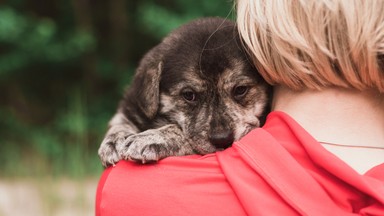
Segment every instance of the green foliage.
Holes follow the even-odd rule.
[[[144,26],[149,33],[153,35],[158,39],[162,38],[166,35],[172,30],[176,28],[186,22],[200,17],[213,16],[218,16],[230,18],[231,20],[233,11],[231,8],[232,4],[231,2],[215,1],[206,1],[186,0],[181,1],[175,1],[175,6],[172,8],[167,7],[167,5],[162,5],[151,3],[145,3],[139,7],[138,12],[140,18],[141,16],[140,24]]]
[[[77,177],[100,174],[102,168],[97,155],[97,150],[107,127],[107,123],[113,114],[124,89],[129,83],[136,67],[142,55],[173,29],[192,19],[204,16],[219,16],[232,18],[232,2],[197,0],[158,0],[126,1],[122,0],[104,1],[67,1],[57,0],[41,2],[37,0],[28,1],[22,0],[14,0],[0,6],[0,164],[0,176],[42,176],[46,175],[59,176],[63,175]]]
[[[0,10],[0,44],[2,44],[6,51],[1,53],[0,58],[0,76],[27,67],[31,64],[36,62],[49,63],[54,63],[58,64],[72,58],[77,58],[86,52],[92,49],[95,43],[93,36],[88,33],[79,31],[67,32],[69,36],[65,38],[60,38],[60,32],[53,20],[47,18],[39,20],[31,20],[8,7],[2,7]]]

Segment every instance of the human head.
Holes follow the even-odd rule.
[[[237,0],[237,20],[239,31],[250,54],[252,59],[262,75],[270,83],[276,85],[284,85],[294,90],[313,89],[322,89],[323,87],[334,86],[366,90],[375,89],[384,94],[384,1],[379,0]]]

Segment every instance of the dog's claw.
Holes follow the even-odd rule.
[[[148,163],[157,162],[158,160],[168,156],[166,152],[168,152],[166,148],[167,143],[159,133],[159,131],[155,130],[151,130],[145,132],[128,137],[125,141],[123,145],[118,146],[117,150],[119,154],[120,158],[122,158],[144,164]]]
[[[160,160],[156,158],[158,157],[155,158],[157,159],[148,159],[145,154],[136,154],[133,156],[128,156],[127,155],[126,160],[132,161],[143,164],[154,163],[158,162]]]

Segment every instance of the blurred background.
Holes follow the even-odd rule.
[[[97,154],[97,149],[104,135],[108,121],[112,116],[125,87],[128,85],[140,58],[174,28],[192,19],[205,16],[219,16],[234,19],[232,0],[217,0],[213,1],[201,0],[0,0],[0,215],[94,215],[94,196],[98,179],[102,169]]]

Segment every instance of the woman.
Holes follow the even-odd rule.
[[[237,6],[239,30],[255,64],[266,80],[274,86],[272,110],[263,128],[254,130],[225,151],[203,156],[174,157],[165,159],[156,164],[144,166],[125,161],[118,163],[116,167],[107,169],[101,177],[97,194],[96,215],[319,215],[384,215],[384,42],[384,1],[378,0],[367,1],[363,0],[238,0]]]

